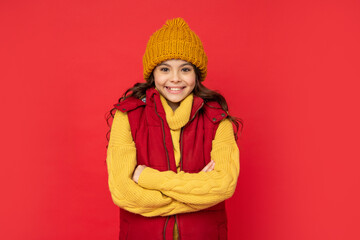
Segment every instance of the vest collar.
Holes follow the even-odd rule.
[[[145,105],[152,107],[156,106],[156,110],[159,115],[163,117],[164,120],[166,120],[166,115],[161,102],[160,98],[160,94],[155,88],[151,88],[146,91],[146,103],[143,101],[134,97],[129,97],[119,103],[114,104],[115,108],[123,112],[129,111]],[[205,103],[203,99],[199,97],[194,95],[193,100],[193,105],[191,111],[190,118],[190,122],[194,118],[199,110],[202,109],[205,104],[209,107],[206,108],[205,114],[212,122],[216,123],[227,117],[227,113],[222,109],[219,103],[215,102],[209,102]]]
[[[145,105],[145,103],[141,100],[134,97],[129,97],[119,103],[114,104],[114,107],[122,112],[127,112],[131,110],[133,110],[141,106]]]

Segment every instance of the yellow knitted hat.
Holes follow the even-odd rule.
[[[198,67],[201,72],[201,82],[205,79],[207,72],[207,57],[204,51],[202,43],[199,37],[191,30],[186,22],[181,18],[174,18],[176,19],[167,20],[163,27],[155,32],[149,39],[143,59],[144,79],[147,80],[155,67],[162,62],[171,59],[181,59],[191,63]]]

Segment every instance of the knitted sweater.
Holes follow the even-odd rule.
[[[239,171],[239,151],[233,133],[233,128],[232,124],[228,119],[224,119],[219,125],[214,138],[211,154],[211,158],[215,161],[215,168],[212,172],[186,173],[178,169],[178,173],[167,171],[162,172],[148,167],[144,169],[139,178],[138,185],[132,179],[132,174],[137,165],[135,144],[132,138],[129,122],[126,114],[116,110],[111,130],[107,156],[108,178],[108,182],[113,202],[118,206],[128,211],[146,216],[166,216],[180,213],[193,212],[208,208],[232,196],[235,190]],[[161,95],[161,100],[165,111],[168,124],[171,129],[175,157],[177,166],[179,166],[180,159],[179,144],[180,128],[185,125],[189,119],[193,99],[193,95],[191,94],[183,100],[178,108],[174,112]]]

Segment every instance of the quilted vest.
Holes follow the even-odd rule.
[[[147,90],[145,98],[141,100],[133,97],[127,98],[123,101],[114,105],[119,110],[123,112],[127,112],[132,136],[136,146],[137,156],[137,164],[147,166],[162,171],[172,171],[177,172],[170,129],[166,120],[166,115],[162,105],[158,91],[153,88]],[[128,239],[133,240],[143,239],[166,240],[173,239],[173,230],[175,222],[177,223],[180,240],[198,240],[227,239],[227,220],[224,201],[210,208],[196,212],[179,214],[164,217],[160,216],[154,217],[146,217],[120,209],[120,240]],[[219,124],[222,119],[226,118],[227,114],[217,102],[209,102],[205,103],[200,97],[194,96],[189,122],[181,129],[180,138],[180,150],[181,156],[180,167],[182,171],[190,173],[196,173],[201,171],[211,160],[210,154],[212,147],[212,142]]]

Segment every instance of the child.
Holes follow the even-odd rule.
[[[114,117],[111,129],[107,155],[108,178],[111,195],[115,204],[120,207],[120,239],[179,239],[183,240],[194,239],[198,240],[227,239],[227,220],[224,200],[232,196],[235,190],[239,171],[239,153],[234,134],[233,123],[238,127],[240,121],[228,114],[226,101],[220,94],[206,88],[202,83],[205,79],[207,71],[207,59],[201,41],[181,17],[167,21],[165,25],[151,36],[143,58],[144,76],[145,82],[136,84],[126,91],[124,95],[110,112],[110,117]]]

